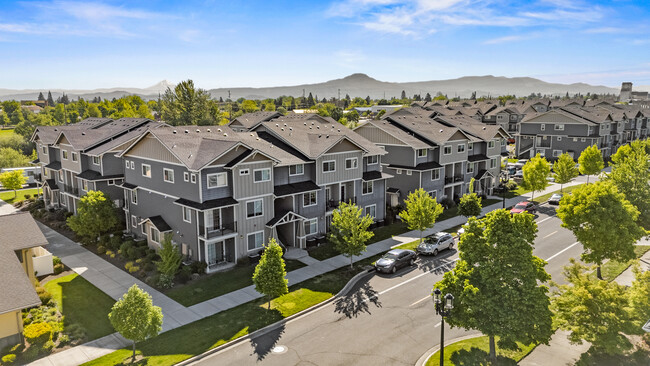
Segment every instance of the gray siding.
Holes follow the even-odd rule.
[[[113,175],[124,174],[124,161],[120,158],[116,157],[113,153],[108,153],[101,156],[101,167],[103,171],[103,175]]]
[[[200,175],[201,186],[202,194],[202,200],[204,201],[221,198],[233,196],[233,186],[232,173],[226,170],[222,167],[212,167],[201,170]],[[226,172],[228,176],[228,185],[225,187],[212,188],[208,188],[207,181],[207,176],[210,174],[218,173],[221,172]]]
[[[351,152],[332,154],[327,154],[320,157],[316,160],[317,169],[316,180],[316,184],[320,185],[343,181],[347,181],[355,179],[360,179],[362,175],[362,171],[361,167],[362,161],[362,155],[360,151]],[[335,161],[335,171],[325,173],[322,171],[323,165],[322,167],[324,161]],[[349,158],[357,158],[358,169],[345,169],[345,161]]]
[[[240,258],[249,254],[247,247],[247,238],[248,234],[260,231],[264,231],[264,242],[267,243],[270,237],[271,231],[266,227],[266,223],[274,217],[273,195],[269,195],[264,197],[258,198],[263,200],[263,215],[258,217],[251,218],[247,218],[247,202],[251,200],[240,200],[240,204],[237,208],[236,212],[238,224],[238,232],[243,235],[243,239],[237,241],[237,254]]]
[[[236,199],[247,197],[253,197],[273,193],[273,169],[271,161],[265,161],[261,162],[240,164],[235,170],[236,172],[233,177],[233,197]],[[255,170],[270,169],[270,180],[263,182],[254,182]],[[245,175],[240,175],[239,173],[241,169],[249,169],[249,174]]]
[[[374,204],[376,205],[376,213],[375,220],[383,220],[385,216],[385,179],[381,179],[373,181],[373,192],[364,196],[362,188],[362,183],[360,180],[358,183],[358,187],[355,188],[357,193],[357,205],[365,210],[365,207]]]
[[[384,146],[388,154],[384,155],[382,161],[387,164],[398,165],[412,166],[413,162],[414,151],[411,147],[393,146]]]
[[[64,169],[72,171],[76,173],[80,173],[82,171],[81,166],[81,154],[70,147],[72,146],[60,145],[60,157],[63,170]],[[72,154],[73,152],[77,154],[77,160],[75,163],[72,159]],[[63,151],[67,151],[67,159],[63,159]]]
[[[125,181],[129,183],[162,193],[169,194],[177,197],[181,197],[195,201],[199,200],[199,193],[198,183],[185,182],[183,173],[187,171],[185,167],[161,162],[146,160],[130,156],[126,156],[123,163],[125,165],[125,161],[134,162],[134,169],[124,169]],[[165,182],[163,178],[163,168],[174,170],[174,183]],[[151,166],[151,178],[142,176],[142,164],[147,164]]]
[[[455,162],[459,162],[466,161],[468,156],[467,149],[467,145],[469,141],[466,140],[462,141],[452,141],[448,142],[443,146],[451,146],[452,150],[451,149],[451,154],[447,155],[444,154],[444,147],[440,147],[440,153],[439,164],[443,165]],[[465,145],[465,148],[464,152],[458,152],[458,145]]]

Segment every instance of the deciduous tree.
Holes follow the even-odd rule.
[[[162,330],[163,316],[161,308],[153,305],[151,296],[134,284],[123,297],[114,304],[111,311],[108,315],[110,322],[114,329],[120,333],[126,339],[132,340],[133,344],[133,361],[135,361],[136,351],[136,342],[140,342],[156,336]]]
[[[633,267],[633,272],[636,277],[628,291],[628,295],[630,303],[630,315],[637,326],[641,326],[650,319],[650,308],[649,304],[650,294],[650,271],[643,271],[640,267],[638,263],[635,263]]]
[[[406,206],[405,210],[399,213],[401,219],[407,223],[410,230],[416,230],[420,231],[420,244],[422,241],[423,231],[434,226],[437,218],[443,211],[443,207],[423,189],[421,188],[413,192],[411,192],[405,201]]]
[[[535,237],[537,237],[537,226],[532,215],[512,215],[505,209],[489,212],[483,220],[471,217],[466,225],[458,247],[460,257],[453,270],[444,274],[443,280],[434,286],[444,293],[450,293],[455,296],[454,306],[451,316],[447,318],[451,326],[478,330],[490,338],[490,358],[496,359],[495,337],[499,337],[498,346],[507,349],[517,349],[516,341],[524,344],[537,343],[547,343],[553,333],[552,324],[552,314],[549,309],[550,301],[545,283],[551,278],[544,268],[547,263],[532,254]]]
[[[68,226],[77,234],[87,239],[91,243],[96,243],[98,237],[113,230],[118,225],[118,219],[113,202],[100,191],[88,191],[79,201],[77,208],[77,214],[69,217],[67,221]]]
[[[557,215],[563,222],[562,226],[572,231],[585,250],[581,257],[584,261],[597,264],[597,276],[601,279],[600,267],[605,259],[611,259],[619,261],[626,261],[635,258],[633,244],[647,233],[635,222],[640,212],[609,182],[596,182],[590,185],[579,187],[563,198],[562,202],[557,211]]]
[[[329,239],[335,246],[338,251],[345,256],[350,258],[350,266],[353,267],[353,256],[357,256],[366,250],[366,242],[375,234],[367,230],[373,222],[373,218],[369,215],[363,216],[363,209],[351,203],[342,202],[338,209],[333,212],[333,214]]]
[[[14,191],[14,199],[17,195],[17,190],[21,188],[26,183],[26,179],[23,174],[25,172],[22,170],[14,170],[12,171],[8,171],[0,174],[0,184],[6,189],[10,189]]]
[[[600,172],[604,167],[604,163],[601,152],[595,144],[591,146],[586,148],[581,154],[578,160],[580,174],[587,174],[587,185],[589,182],[589,176],[600,173]]]
[[[181,81],[172,91],[169,87],[163,95],[161,101],[161,106],[162,116],[165,122],[175,126],[182,125],[209,125],[214,123],[210,118],[209,103],[209,94],[205,90],[195,87],[192,80]]]
[[[473,188],[475,181],[473,177],[470,181],[469,188],[470,193],[466,194],[462,196],[458,205],[458,212],[459,214],[468,218],[472,216],[478,216],[481,214],[482,206],[481,201],[483,200],[474,192]]]
[[[282,249],[278,244],[274,238],[271,238],[262,255],[260,261],[256,267],[253,276],[253,281],[258,292],[265,295],[269,298],[268,308],[270,309],[270,303],[272,298],[280,296],[288,292],[288,281],[286,277],[285,263],[282,257]]]
[[[21,167],[26,166],[29,162],[29,158],[23,154],[21,152],[8,147],[3,147],[5,148],[0,148],[0,168],[6,168]]]
[[[523,166],[523,181],[521,185],[525,188],[531,190],[532,194],[531,200],[534,200],[534,193],[537,191],[541,191],[547,187],[547,178],[550,172],[550,165],[546,159],[538,154],[534,157]]]
[[[161,245],[161,248],[158,253],[160,257],[160,261],[155,262],[157,270],[160,276],[158,284],[164,288],[169,288],[173,286],[173,280],[182,262],[182,256],[177,247],[172,244],[172,235],[168,233],[164,235]]]
[[[553,165],[555,183],[561,184],[561,192],[563,189],[563,184],[571,182],[574,178],[578,176],[578,170],[574,161],[572,157],[567,153],[563,153]]]

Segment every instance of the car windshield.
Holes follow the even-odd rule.
[[[437,238],[427,237],[429,238],[425,238],[425,244],[433,244],[437,243],[438,239]]]
[[[391,253],[387,253],[387,254],[383,256],[383,260],[384,259],[396,260],[398,257],[398,255],[396,254]]]
[[[520,203],[521,204],[518,204],[514,207],[517,209],[521,209],[526,208],[526,205],[528,204],[524,204]]]

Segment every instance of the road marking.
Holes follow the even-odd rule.
[[[542,238],[544,239],[550,237],[552,235],[553,235],[559,231],[555,231],[549,234]]]
[[[542,221],[537,222],[538,225],[541,224],[541,223],[546,221],[554,217],[555,216],[550,216],[546,218],[541,220]]]
[[[456,258],[447,263],[434,268],[431,270],[420,274],[403,282],[393,286],[387,289],[380,292],[376,295],[370,298],[373,298],[383,294],[401,286],[417,279],[430,273],[432,273],[436,270],[447,266],[452,264],[460,258]]]
[[[433,326],[435,327],[433,328],[436,328],[440,326],[441,324],[441,322],[439,322]]]
[[[415,302],[408,306],[410,307],[415,305],[421,302],[431,298],[431,295],[429,295]]]
[[[553,259],[574,246],[580,243],[578,242],[576,242],[574,243],[562,250],[558,252],[550,257],[546,259],[547,262]]]

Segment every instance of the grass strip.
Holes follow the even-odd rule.
[[[445,347],[444,360],[444,365],[485,365],[489,364],[489,336],[482,336],[457,342]],[[524,345],[518,342],[519,350],[514,351],[502,349],[497,346],[497,365],[510,365],[515,366],[520,360],[531,352],[535,345]],[[426,366],[440,366],[440,354],[436,351],[427,361]],[[495,340],[498,341],[498,336]]]

